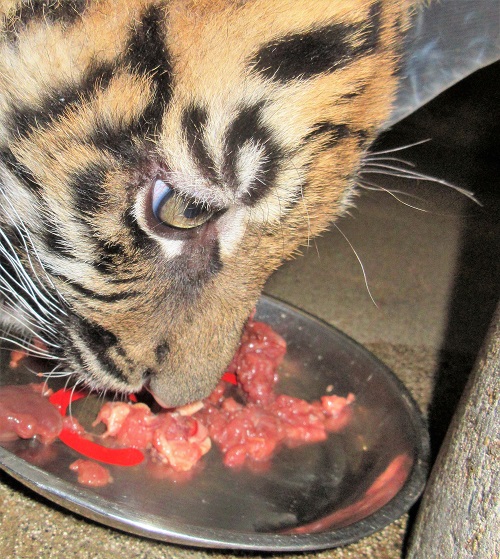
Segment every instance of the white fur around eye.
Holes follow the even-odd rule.
[[[263,147],[250,142],[247,142],[239,151],[237,164],[238,190],[238,196],[241,198],[248,194],[251,195],[252,188],[259,188],[259,171],[262,164],[262,159],[264,150]]]
[[[245,232],[248,213],[245,208],[240,208],[238,209],[230,210],[220,217],[217,223],[217,228],[219,235],[219,241],[221,256],[224,258],[229,256],[238,250],[240,244]]]
[[[177,240],[168,240],[161,238],[156,238],[164,254],[167,259],[172,259],[181,254],[182,252],[185,241],[176,239]]]

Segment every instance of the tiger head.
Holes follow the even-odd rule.
[[[213,389],[233,355],[246,320],[271,272],[351,204],[358,167],[379,126],[388,118],[397,81],[398,51],[409,2],[363,0],[306,2],[294,0],[174,0],[163,2],[135,0],[120,3],[76,0],[50,4],[45,7],[12,1],[4,14],[0,48],[1,235],[4,312],[47,342],[50,350],[91,387],[132,393],[147,386],[163,405],[175,406],[204,397]]]

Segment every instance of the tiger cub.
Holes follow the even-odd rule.
[[[1,282],[3,320],[13,340],[36,335],[46,343],[48,352],[90,387],[127,393],[147,387],[163,405],[176,406],[205,396],[213,389],[233,354],[243,326],[271,272],[352,204],[358,167],[377,130],[388,117],[397,84],[397,67],[412,0],[126,0],[4,0],[1,4],[0,84]]]

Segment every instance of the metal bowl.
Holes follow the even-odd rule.
[[[160,479],[143,465],[127,468],[109,466],[115,482],[105,487],[93,489],[78,485],[68,467],[79,455],[58,441],[46,448],[36,441],[18,441],[0,446],[0,467],[31,489],[70,510],[112,527],[158,540],[203,547],[280,551],[323,549],[350,543],[384,527],[406,512],[423,490],[428,468],[429,446],[426,427],[411,396],[391,371],[364,348],[331,326],[284,303],[264,296],[258,304],[257,318],[270,324],[288,341],[288,353],[282,366],[279,391],[310,400],[317,399],[328,390],[340,395],[355,393],[353,420],[341,434],[331,434],[326,442],[279,451],[270,467],[261,471],[242,470],[234,471],[223,466],[219,453],[214,449],[205,457],[202,469],[189,479]],[[14,370],[7,368],[8,357],[3,355],[1,384],[33,382],[32,362]],[[89,424],[103,400],[89,398],[74,405],[73,413],[84,424]]]

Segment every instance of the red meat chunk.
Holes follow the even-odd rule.
[[[198,461],[210,448],[211,444],[207,429],[191,416],[181,414],[176,411],[172,412],[165,411],[155,416],[144,403],[130,404],[119,402],[107,402],[98,414],[95,424],[102,422],[108,427],[103,437],[112,437],[121,445],[142,449],[150,449],[154,457],[164,464],[168,464],[176,471],[186,471],[192,468]]]
[[[10,441],[20,438],[28,439],[35,437],[43,443],[50,443],[59,435],[63,426],[62,418],[55,407],[50,404],[44,394],[45,384],[30,384],[20,386],[10,385],[0,387],[0,442]]]
[[[90,460],[78,459],[69,466],[70,470],[77,472],[78,476],[78,482],[83,485],[95,487],[102,487],[112,482],[113,480],[108,469],[96,462]]]

